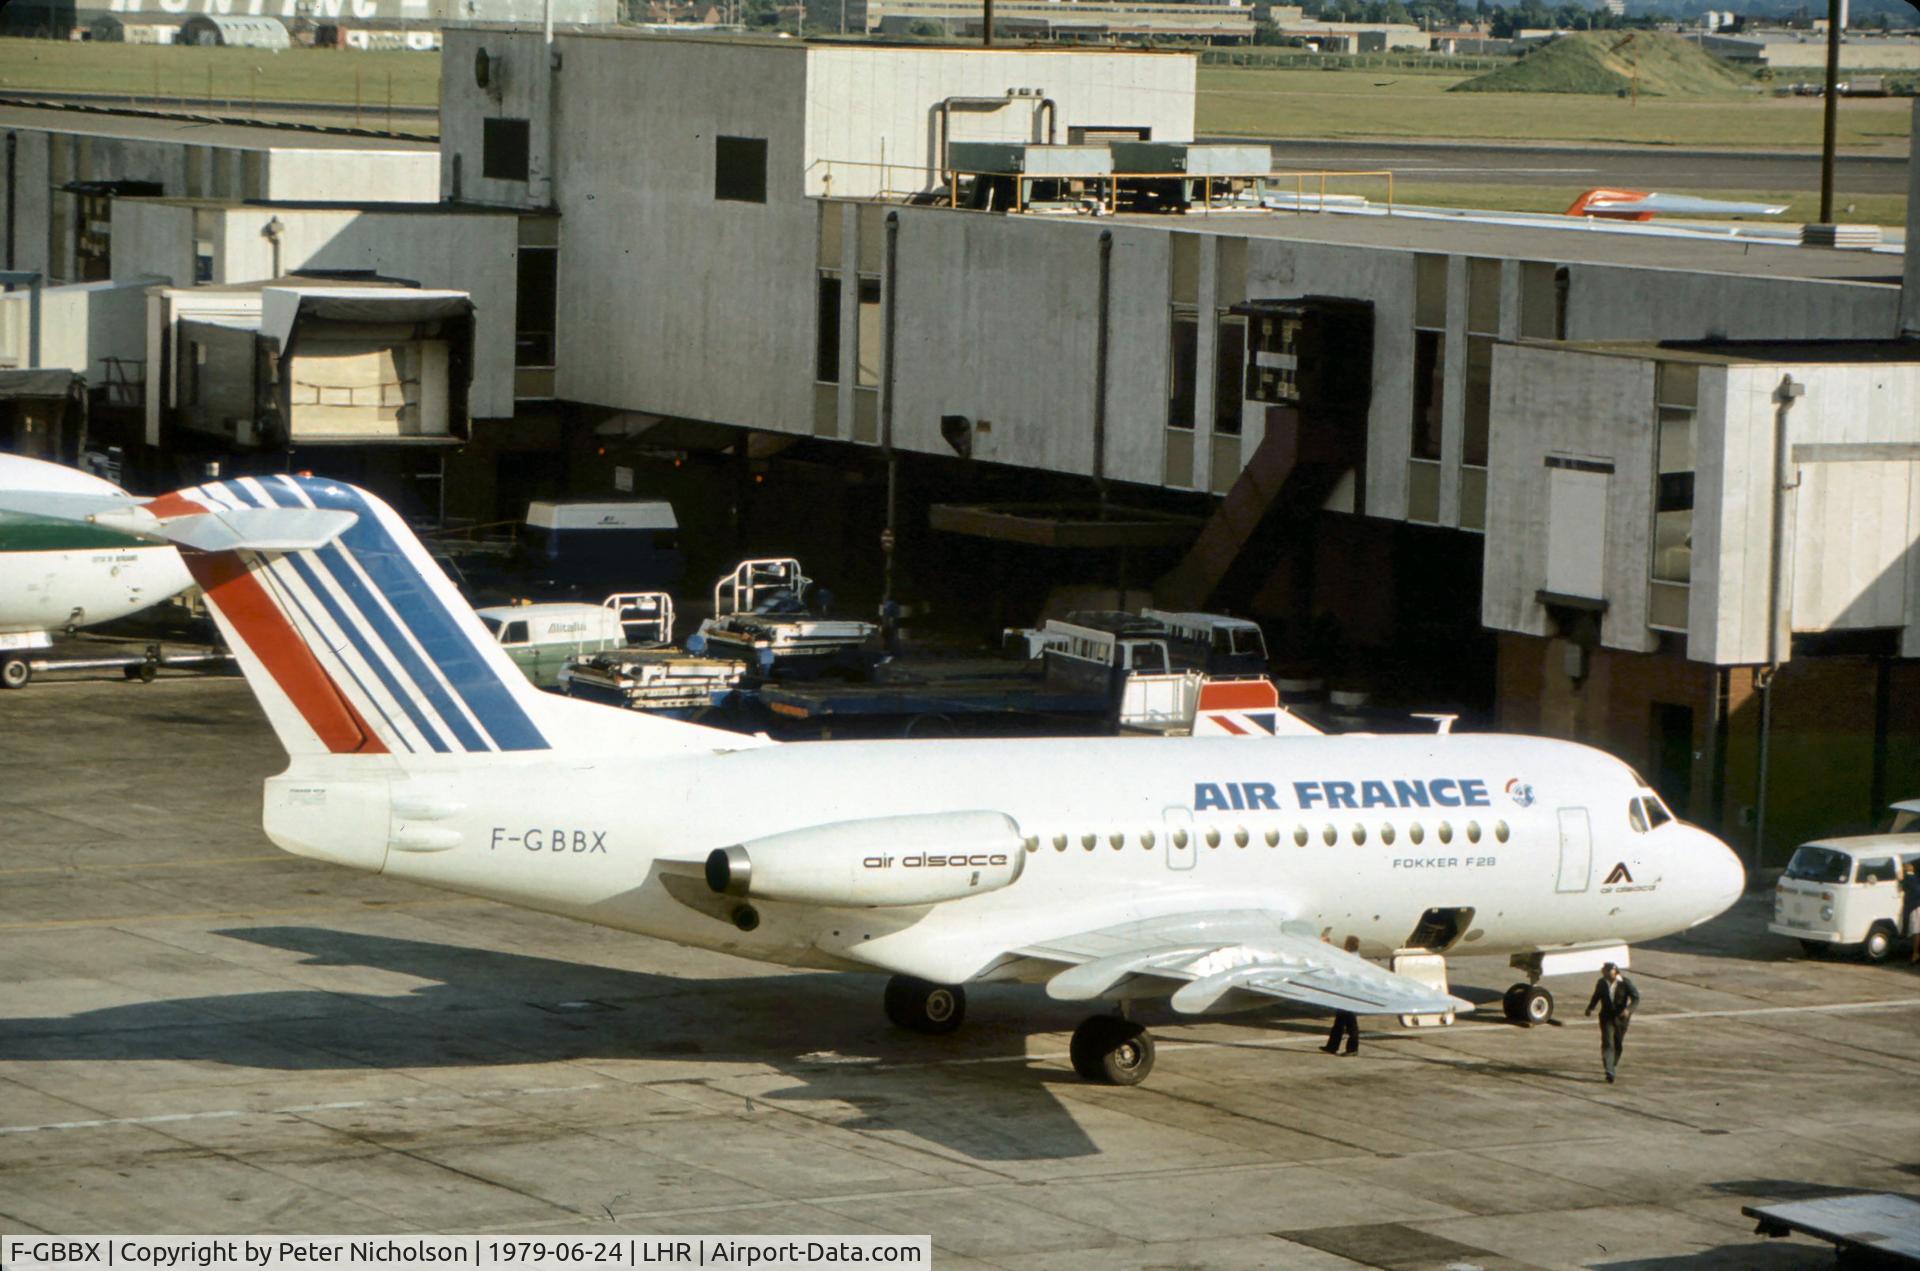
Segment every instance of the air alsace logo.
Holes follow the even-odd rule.
[[[897,866],[904,868],[977,868],[1008,865],[1009,857],[1003,853],[980,854],[918,854],[901,857],[885,856],[873,856],[862,859],[863,868],[871,870],[888,869]]]
[[[1535,801],[1535,793],[1531,785],[1516,777],[1506,783],[1505,792],[1511,797],[1515,804],[1524,809],[1530,807]]]
[[[1639,884],[1635,883],[1631,872],[1625,862],[1621,861],[1617,863],[1601,885],[1600,891],[1604,894],[1620,894],[1642,892],[1651,892],[1657,888],[1658,882]]]

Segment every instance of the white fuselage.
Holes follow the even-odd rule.
[[[0,513],[0,648],[8,644],[4,637],[32,636],[69,627],[89,626],[118,619],[167,599],[193,583],[177,550],[169,545],[148,543],[92,525],[32,516]],[[45,493],[129,497],[114,484],[63,465],[0,453],[0,489]]]
[[[1158,915],[1230,908],[1271,910],[1374,957],[1403,948],[1428,909],[1472,910],[1455,947],[1461,953],[1504,954],[1645,940],[1689,927],[1726,909],[1744,880],[1735,857],[1714,837],[1678,822],[1636,833],[1628,804],[1647,792],[1618,760],[1574,743],[1496,736],[1350,736],[1262,740],[1192,738],[809,743],[662,759],[489,758],[483,771],[463,757],[421,757],[376,778],[363,758],[308,757],[268,784],[267,832],[287,850],[683,943],[793,966],[884,968],[949,983],[1002,973],[1002,954],[1036,941]],[[937,904],[853,909],[755,900],[758,924],[743,932],[698,874],[712,849],[809,827],[892,816],[981,810],[1005,813],[1025,840],[1020,875],[1004,888]]]

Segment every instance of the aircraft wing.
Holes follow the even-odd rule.
[[[1047,982],[1048,995],[1058,1000],[1081,1001],[1097,998],[1140,976],[1165,982],[1175,1011],[1188,1014],[1253,1007],[1262,996],[1325,1010],[1344,1010],[1359,1014],[1421,1015],[1471,1010],[1472,1005],[1318,939],[1310,927],[1267,911],[1245,910],[1168,915],[1050,939],[1012,951],[1013,956],[1064,965]]]

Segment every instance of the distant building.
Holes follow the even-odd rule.
[[[276,19],[262,16],[234,16],[214,14],[203,14],[189,18],[181,26],[177,43],[207,47],[242,47],[274,50],[291,47],[291,39],[286,26]]]
[[[1219,3],[1202,0],[1029,0],[995,0],[995,31],[1013,37],[1093,42],[1148,38],[1198,39],[1214,43],[1249,43],[1254,35],[1255,10],[1235,0]],[[927,24],[954,38],[978,37],[982,26],[982,0],[856,0],[864,15],[865,29],[889,35],[911,35]],[[812,22],[833,26],[839,9],[835,0],[822,0],[809,11]]]

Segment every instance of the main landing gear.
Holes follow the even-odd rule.
[[[1075,1071],[1085,1080],[1100,1084],[1132,1086],[1144,1081],[1153,1069],[1155,1054],[1154,1040],[1143,1026],[1131,1020],[1117,1016],[1094,1016],[1081,1023],[1074,1031],[1070,1045],[1070,1058]]]
[[[1120,1015],[1100,1015],[1085,1020],[1074,1031],[1070,1045],[1071,1066],[1086,1081],[1101,1084],[1133,1087],[1146,1079],[1155,1064],[1155,1041],[1143,1026]],[[962,987],[936,984],[913,977],[895,975],[886,984],[883,1001],[887,1018],[898,1027],[932,1037],[949,1034],[959,1028],[965,1018],[966,998]]]
[[[1521,982],[1510,987],[1503,996],[1503,1012],[1509,1021],[1525,1026],[1531,1026],[1549,1023],[1553,1018],[1554,1004],[1552,993],[1537,985]]]
[[[964,1020],[966,999],[963,989],[957,986],[939,985],[912,977],[895,975],[888,980],[884,995],[884,1009],[890,1021],[899,1027],[927,1035],[944,1035],[954,1032]]]

